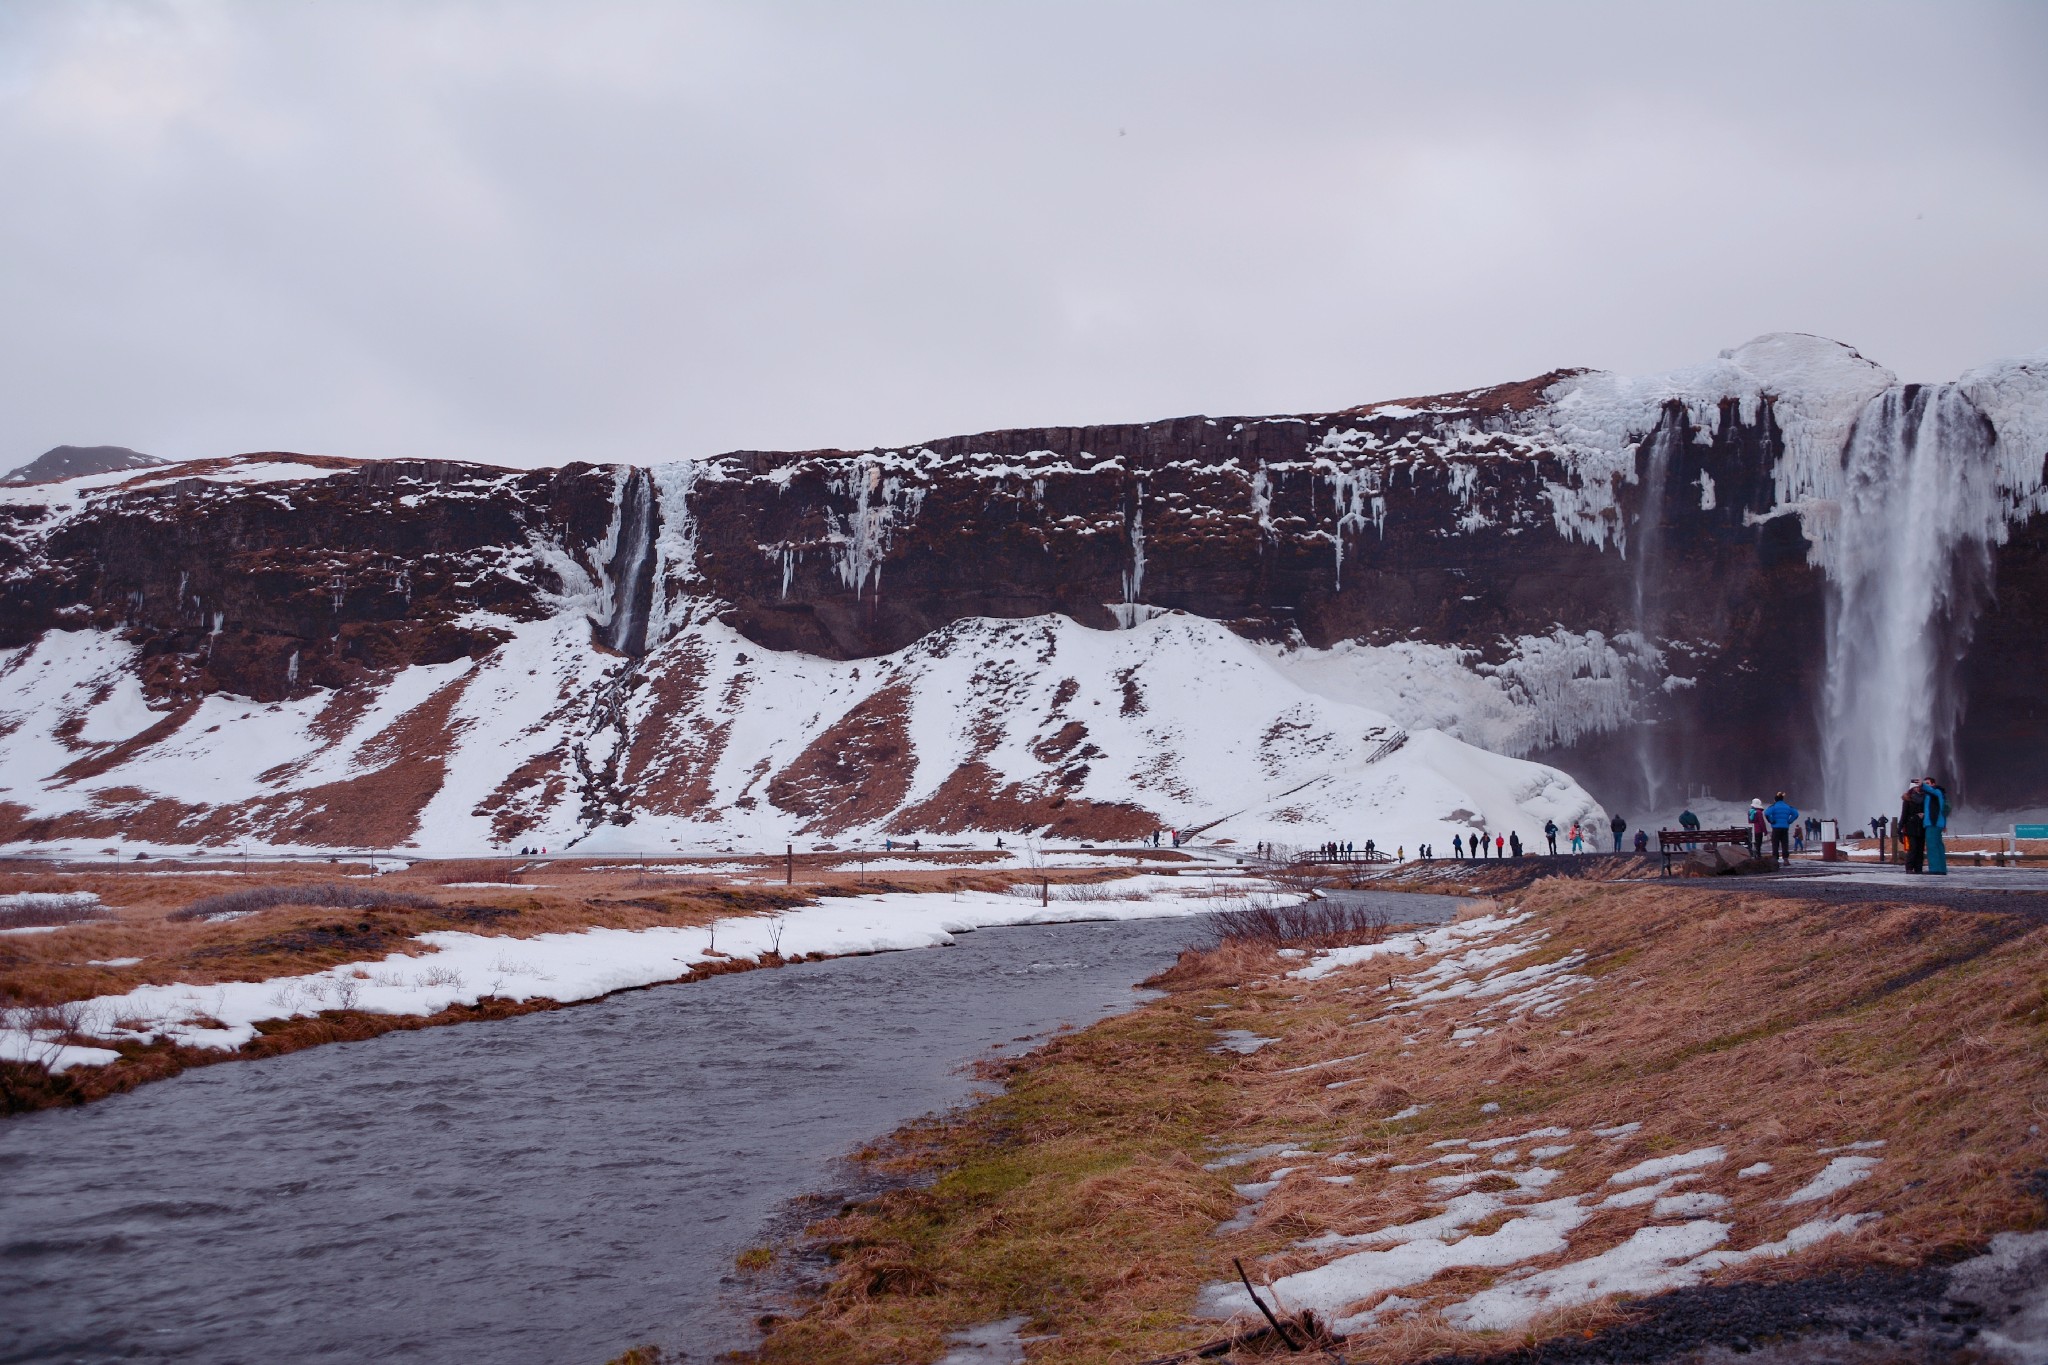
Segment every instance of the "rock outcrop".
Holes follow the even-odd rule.
[[[0,477],[0,486],[56,481],[106,473],[164,465],[166,461],[119,446],[98,446],[86,447],[60,445],[45,452],[34,460]]]

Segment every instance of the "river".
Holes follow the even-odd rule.
[[[865,1141],[974,1093],[965,1065],[999,1045],[1016,1052],[1065,1023],[1083,1025],[1138,1001],[1132,985],[1166,965],[1200,926],[1171,919],[978,930],[950,948],[836,959],[633,992],[562,1011],[406,1033],[195,1071],[78,1109],[42,1112],[0,1122],[0,1360],[274,1362],[602,1362],[643,1341],[703,1359],[751,1340],[744,1306],[732,1292],[734,1260],[795,1197],[845,1178],[838,1159]]]

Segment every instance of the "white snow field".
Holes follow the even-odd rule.
[[[144,1042],[164,1037],[188,1046],[233,1050],[254,1038],[258,1021],[316,1015],[324,1009],[350,1008],[379,1014],[424,1016],[490,996],[517,1001],[546,998],[568,1003],[674,980],[700,965],[722,959],[754,961],[778,950],[784,957],[835,956],[946,946],[959,934],[995,926],[1185,916],[1216,908],[1208,890],[1168,876],[1133,877],[1114,883],[1122,899],[1039,903],[1027,896],[983,892],[895,893],[836,899],[770,916],[730,917],[703,928],[597,929],[520,938],[438,931],[418,936],[428,952],[344,964],[321,972],[207,986],[147,986],[65,1007],[63,1022],[77,1035]],[[0,1060],[40,1062],[53,1071],[115,1061],[115,1050],[57,1042],[54,1022],[29,1011],[0,1015]]]
[[[1166,612],[1127,630],[1091,630],[1063,617],[959,621],[891,655],[849,662],[764,650],[715,621],[688,619],[638,666],[640,685],[620,690],[621,661],[590,649],[587,618],[568,610],[535,623],[483,618],[514,637],[487,657],[398,670],[360,713],[337,723],[333,693],[268,704],[213,694],[176,719],[146,706],[130,646],[110,631],[56,631],[0,657],[0,796],[36,817],[89,816],[91,832],[38,845],[68,849],[197,847],[308,848],[372,842],[291,837],[296,820],[346,817],[347,783],[407,763],[439,768],[409,834],[380,847],[480,851],[527,843],[591,853],[776,849],[793,839],[869,842],[1043,823],[1080,802],[1121,808],[1125,843],[1156,827],[1203,830],[1204,842],[1315,844],[1330,838],[1412,848],[1480,826],[1535,842],[1545,821],[1603,820],[1603,811],[1560,770],[1488,752],[1433,729],[1406,731],[1382,712],[1299,686],[1286,668],[1215,621]],[[586,824],[571,755],[580,746],[592,770],[618,759],[621,823]],[[817,764],[853,764],[862,774],[864,805],[804,800],[802,774]],[[127,742],[131,750],[89,777],[64,770]],[[492,821],[510,809],[526,820],[514,836]],[[592,719],[611,704],[624,725]]]

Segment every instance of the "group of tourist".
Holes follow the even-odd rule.
[[[1908,872],[1942,874],[1947,872],[1943,835],[1951,808],[1946,790],[1931,776],[1912,781],[1902,796],[1901,812],[1895,821],[1881,815],[1869,821],[1871,831],[1881,838],[1888,828],[1896,835]],[[1821,839],[1823,821],[1801,813],[1780,790],[1768,806],[1760,797],[1748,803],[1749,846],[1752,856],[1770,856],[1781,863]],[[1453,834],[1452,857],[1460,861],[1522,857],[1525,850],[1518,831],[1501,834],[1475,830]],[[1550,855],[1558,856],[1560,838],[1568,839],[1569,853],[1599,852],[1597,828],[1574,821],[1566,831],[1551,819],[1543,827]],[[1624,852],[1628,821],[1618,812],[1607,820],[1615,853]],[[1321,846],[1322,857],[1341,860],[1352,856],[1352,844],[1332,841]],[[1702,827],[1699,816],[1687,808],[1678,817],[1678,825],[1686,834],[1697,835]],[[1639,829],[1632,840],[1635,853],[1648,852],[1649,833]],[[1434,845],[1418,845],[1418,858],[1434,860]],[[1375,852],[1370,839],[1364,846],[1368,860]],[[1405,848],[1396,857],[1405,861]]]
[[[1503,835],[1495,834],[1490,842],[1486,833],[1474,830],[1468,845],[1461,834],[1453,834],[1453,854],[1455,859],[1468,860],[1476,860],[1488,858],[1523,857],[1524,847],[1517,831]]]

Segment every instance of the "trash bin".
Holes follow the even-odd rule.
[[[1839,850],[1838,821],[1824,818],[1821,822],[1821,859],[1825,862],[1844,861],[1847,857]]]

